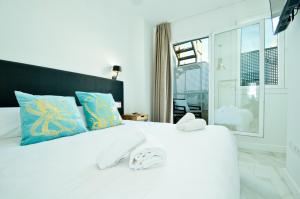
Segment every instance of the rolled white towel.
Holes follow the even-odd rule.
[[[176,125],[177,129],[183,131],[192,131],[201,130],[205,129],[206,125],[207,125],[205,120],[203,119],[196,119],[183,123],[179,123],[181,124]]]
[[[142,131],[133,129],[128,129],[128,130],[116,133],[112,133],[107,137],[109,137],[108,142],[105,147],[104,146],[98,155],[97,160],[97,165],[100,170],[112,167],[119,163],[121,159],[122,159],[129,155],[132,150],[143,143],[144,142],[146,138]]]
[[[189,121],[191,121],[195,119],[196,119],[194,114],[192,113],[187,113],[175,124],[177,125],[181,125],[179,124],[185,123]]]
[[[143,144],[139,146],[131,152],[130,157],[129,164],[129,168],[136,170],[146,169],[160,166],[164,164],[166,160],[166,152],[165,150],[154,138],[147,136],[147,141]]]

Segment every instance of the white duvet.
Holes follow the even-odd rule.
[[[124,125],[92,132],[27,146],[18,146],[19,140],[15,138],[0,140],[0,198],[7,199],[239,199],[240,193],[236,148],[234,137],[230,134],[226,128],[219,126],[208,126],[205,130],[186,134],[176,130],[175,125],[154,123],[128,122]],[[156,138],[165,148],[168,155],[166,164],[161,167],[136,172],[129,169],[127,160],[117,166],[103,171],[97,169],[96,158],[100,150],[106,146],[105,139],[112,133],[128,130],[132,128],[143,128],[144,132]]]

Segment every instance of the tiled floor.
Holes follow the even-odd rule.
[[[277,153],[263,152],[253,151],[241,149],[239,151],[239,161],[241,180],[241,199],[295,199],[292,194],[292,193],[283,177],[283,170],[285,167],[285,160],[286,158],[284,154]]]

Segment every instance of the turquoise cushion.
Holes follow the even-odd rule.
[[[122,119],[119,113],[115,102],[111,94],[96,93],[76,92],[76,94],[79,100],[83,107],[84,112],[88,128],[91,130],[106,128],[122,124]]]
[[[20,92],[15,90],[16,97],[20,106],[21,125],[22,131],[22,136],[21,145],[26,145],[45,141],[55,139],[61,137],[70,136],[87,131],[78,109],[76,105],[74,97],[50,96],[37,96]]]

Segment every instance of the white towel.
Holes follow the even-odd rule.
[[[127,156],[128,156],[131,151],[145,141],[145,137],[142,131],[137,129],[136,130],[132,129],[126,129],[128,130],[116,133],[111,133],[109,136],[108,142],[106,146],[102,148],[97,158],[97,165],[100,170],[105,169],[114,166],[119,163],[121,159],[123,159]]]
[[[166,152],[165,150],[154,138],[147,136],[147,141],[143,144],[138,147],[131,152],[130,157],[129,164],[129,168],[136,170],[146,169],[160,166],[164,164],[166,160]]]
[[[178,130],[185,131],[192,131],[201,130],[205,129],[206,125],[207,125],[205,120],[203,119],[196,119],[192,120],[182,123],[176,125],[176,127]]]
[[[192,120],[196,119],[194,114],[192,113],[187,113],[175,124],[177,125],[181,125],[179,124],[185,123]]]

